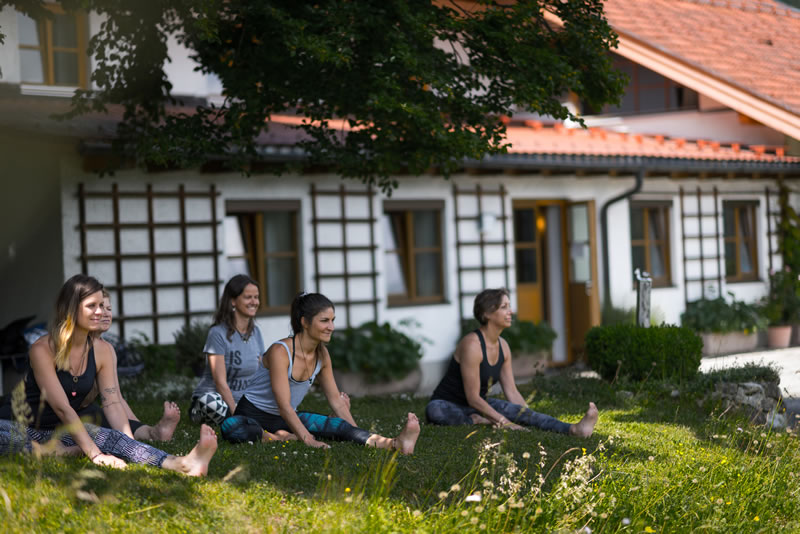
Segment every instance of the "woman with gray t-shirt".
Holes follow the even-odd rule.
[[[248,276],[241,274],[233,277],[226,284],[203,350],[206,355],[206,363],[204,373],[199,383],[193,391],[190,418],[197,423],[204,422],[205,417],[196,402],[206,392],[217,392],[228,406],[228,415],[233,413],[238,402],[258,368],[261,355],[266,351],[260,329],[255,325],[254,318],[259,307],[259,289],[257,283]]]

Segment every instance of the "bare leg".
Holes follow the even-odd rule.
[[[368,446],[385,449],[393,449],[397,450],[403,454],[409,455],[413,453],[415,445],[420,433],[420,428],[418,419],[416,415],[408,412],[406,424],[396,438],[389,438],[374,434],[369,437],[367,441]]]
[[[207,425],[203,424],[200,429],[200,438],[197,444],[188,455],[182,457],[168,456],[162,464],[162,468],[185,474],[189,476],[203,476],[207,474],[208,466],[210,461],[217,449],[217,436],[214,430]]]
[[[480,414],[476,413],[470,415],[471,420],[472,418],[473,424],[487,424],[485,425],[491,424],[491,421],[484,417]]]
[[[578,423],[570,425],[570,435],[581,437],[590,437],[598,420],[599,414],[597,407],[593,402],[589,402],[589,407],[583,418]]]

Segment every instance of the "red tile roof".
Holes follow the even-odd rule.
[[[550,154],[588,156],[625,156],[730,161],[746,161],[800,163],[800,157],[785,155],[783,147],[767,147],[762,145],[745,147],[738,144],[724,145],[712,140],[688,140],[680,138],[668,138],[658,135],[654,136],[620,133],[598,128],[583,129],[577,128],[567,128],[560,122],[547,127],[538,121],[526,121],[525,125],[512,124],[507,127],[507,139],[510,144],[509,154]]]
[[[670,56],[796,114],[800,113],[800,12],[773,0],[605,0],[605,13],[611,25],[623,38],[627,36],[640,41]]]

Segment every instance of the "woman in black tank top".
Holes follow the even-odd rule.
[[[429,422],[442,425],[477,424],[488,424],[518,430],[528,426],[550,431],[587,437],[591,435],[598,418],[597,407],[592,403],[581,421],[575,424],[569,424],[529,409],[525,400],[517,389],[512,371],[510,350],[507,343],[500,337],[501,331],[511,325],[512,315],[508,291],[504,289],[486,289],[476,296],[473,312],[481,327],[462,338],[457,347],[444,376],[435,390],[426,409],[426,416]],[[499,381],[506,399],[487,397],[488,388]]]
[[[217,446],[216,433],[209,427],[203,425],[199,442],[187,456],[177,457],[132,439],[132,435],[117,386],[116,370],[110,347],[107,343],[94,342],[91,334],[99,332],[104,307],[103,286],[93,277],[80,274],[72,277],[62,287],[56,303],[56,314],[49,334],[42,337],[31,346],[29,357],[30,367],[25,379],[27,400],[31,414],[42,413],[31,421],[22,440],[0,439],[0,444],[15,443],[30,451],[32,440],[42,444],[54,437],[56,425],[67,431],[60,438],[61,444],[72,452],[83,452],[94,464],[123,468],[127,461],[154,465],[193,476],[204,475]],[[115,430],[84,424],[76,411],[96,381],[100,393],[104,414]],[[9,434],[9,425],[4,424],[0,426],[0,433]],[[0,452],[20,452],[15,449]]]

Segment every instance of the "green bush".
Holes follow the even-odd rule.
[[[193,321],[189,325],[185,325],[175,333],[176,367],[181,372],[190,372],[195,376],[200,376],[204,370],[205,364],[205,356],[203,351],[210,327],[212,323],[200,321]]]
[[[698,332],[715,332],[719,333],[732,332],[740,332],[749,333],[766,328],[767,323],[758,306],[735,300],[734,295],[729,292],[730,302],[726,301],[722,296],[714,299],[702,299],[688,303],[686,310],[681,316],[681,324]]]
[[[605,379],[612,380],[617,376],[634,380],[641,380],[650,376],[659,379],[683,380],[695,376],[699,368],[703,344],[701,338],[689,328],[667,325],[642,328],[627,324],[594,327],[586,334],[586,352],[589,365]]]
[[[141,357],[144,364],[144,369],[141,375],[145,378],[157,378],[169,374],[180,374],[177,364],[175,345],[164,345],[152,343],[146,335],[139,333],[132,338],[129,342],[133,350],[137,352]]]
[[[379,324],[373,320],[359,326],[337,330],[328,347],[334,369],[362,374],[368,382],[379,382],[403,378],[418,367],[418,362],[423,355],[421,342],[412,338],[400,331],[393,328],[388,322]],[[411,320],[403,320],[399,324],[410,327],[415,327],[419,324]]]
[[[512,353],[532,353],[544,350],[547,351],[551,350],[553,342],[557,336],[556,332],[544,321],[537,324],[530,321],[518,320],[514,314],[511,326],[503,330],[501,335],[508,343]],[[462,320],[460,338],[480,327],[479,323],[474,319]]]

